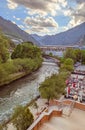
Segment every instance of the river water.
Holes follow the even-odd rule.
[[[35,97],[40,94],[39,93],[38,88],[40,83],[44,81],[46,77],[51,76],[53,74],[54,74],[58,73],[58,69],[59,69],[57,65],[58,64],[46,62],[43,62],[43,64],[41,68],[36,72],[35,72],[29,76],[27,76],[12,83],[11,84],[4,87],[0,90],[0,122],[4,120],[8,120],[7,119],[12,112],[14,107],[18,105],[24,105],[28,103]]]

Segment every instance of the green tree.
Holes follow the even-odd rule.
[[[32,124],[34,119],[33,120],[33,116],[29,109],[25,107],[19,106],[15,108],[13,116],[13,124],[16,126],[17,130],[25,130]]]
[[[42,83],[41,84],[39,88],[40,95],[44,98],[48,99],[48,104],[49,102],[49,100],[55,98],[59,98],[62,93],[64,92],[65,86],[65,82],[63,76],[62,77],[59,73],[59,75],[53,75],[49,78],[48,78]]]
[[[71,58],[67,58],[64,62],[64,64],[69,65],[73,65],[74,63],[74,62]]]
[[[51,53],[50,51],[49,56],[53,56],[52,51]]]
[[[73,59],[74,63],[79,62],[84,63],[85,65],[85,50],[75,49],[70,48],[66,49],[66,52],[64,54],[64,58],[62,59],[65,59],[69,58]],[[64,60],[60,60],[62,61]],[[71,69],[71,66],[70,67]]]
[[[2,65],[0,65],[0,83],[2,83],[3,79],[5,79],[7,77],[7,73],[4,69]]]
[[[67,60],[66,58],[63,64],[61,64],[61,70],[73,71],[74,67],[74,62],[71,58],[67,58]]]
[[[66,50],[64,54],[64,58],[70,58],[74,60],[75,62],[76,60],[75,50],[71,48],[70,48],[66,49]]]
[[[85,50],[81,50],[81,61],[84,65],[85,63]]]
[[[66,80],[70,75],[70,72],[66,71],[60,71],[59,74],[60,78],[62,78],[65,82]]]
[[[76,56],[76,62],[80,62],[82,54],[81,50],[80,49],[76,49],[75,51],[74,49],[74,52]]]
[[[0,43],[0,62],[6,62],[9,58],[9,53],[7,49],[4,45],[5,44]]]
[[[0,130],[3,130],[3,128],[1,124],[0,125]]]
[[[0,32],[0,62],[6,62],[9,58],[9,50],[11,49],[12,50],[15,46],[15,45],[10,39],[5,36]]]
[[[39,57],[41,57],[41,53],[40,49],[36,46],[27,42],[28,43],[25,43],[17,45],[17,46],[12,54],[11,58],[12,56],[12,59],[19,58],[29,58],[33,59],[37,57],[41,58]]]

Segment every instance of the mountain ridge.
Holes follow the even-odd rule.
[[[37,34],[29,34],[24,31],[17,26],[17,25],[13,23],[9,20],[7,20],[3,18],[0,15],[0,28],[3,33],[13,41],[17,44],[18,44],[25,41],[30,41],[39,46],[48,45],[76,45],[74,44],[79,45],[77,44],[82,45],[83,45],[84,41],[83,39],[85,39],[84,37],[85,35],[85,22],[81,24],[66,31],[53,35],[38,36]]]
[[[37,40],[36,42],[36,38],[35,40],[32,36],[21,29],[15,24],[13,23],[9,20],[7,20],[3,18],[0,16],[0,29],[6,36],[15,41],[15,44],[17,40],[18,44],[20,42],[26,41],[30,41],[34,43],[35,44],[39,44]]]
[[[80,40],[84,37],[85,33],[85,22],[81,24],[66,31],[53,35],[46,35],[41,37],[43,38],[39,39],[39,42],[43,45],[71,45],[78,44],[78,41],[80,45]],[[36,36],[33,37],[36,39]]]

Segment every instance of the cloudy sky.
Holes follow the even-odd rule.
[[[39,35],[44,35],[48,34],[50,35],[61,32],[73,27],[82,23],[85,22],[85,0],[0,0],[0,16],[4,17],[6,19],[10,20],[14,23],[16,24],[22,29],[31,34],[33,34],[35,33]]]

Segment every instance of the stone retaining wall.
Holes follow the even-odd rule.
[[[70,105],[73,101],[73,100],[65,100],[61,102],[57,100],[53,100],[53,102],[51,99],[50,104],[51,106],[60,104],[61,103],[65,104]],[[81,109],[79,110],[84,110],[85,112],[85,104],[84,103],[80,103],[80,102],[75,101],[73,102],[75,102],[74,108]]]
[[[38,117],[36,121],[34,121],[34,123],[26,130],[38,130],[43,123],[47,122],[54,116],[62,116],[62,111],[59,111],[53,110],[48,113],[45,112],[41,114],[39,118]]]
[[[57,116],[62,116],[62,110],[58,111],[56,110],[52,110],[49,112],[48,113],[48,109],[46,109],[45,112],[42,113],[36,120],[37,121],[33,121],[35,122],[31,125],[32,126],[27,129],[28,130],[38,130],[42,124],[49,121],[52,117]],[[65,100],[61,102],[57,100],[51,100],[50,102],[50,106],[54,106],[58,105],[62,103],[68,105],[69,105],[74,101],[70,100]],[[74,108],[81,109],[79,110],[84,110],[85,112],[85,104],[77,102],[75,102]]]

